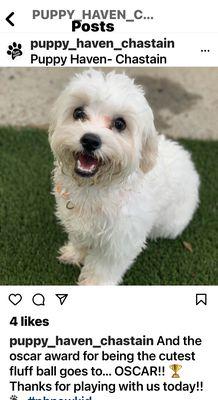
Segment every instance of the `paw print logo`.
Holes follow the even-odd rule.
[[[12,395],[10,398],[10,400],[18,400],[18,397],[16,395]]]
[[[7,53],[13,60],[17,57],[22,55],[23,54],[21,49],[22,47],[23,46],[19,43],[13,42],[13,44],[8,46],[8,49]],[[15,400],[14,398],[13,400]]]

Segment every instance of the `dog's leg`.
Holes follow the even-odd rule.
[[[129,241],[129,244],[124,237],[122,246],[119,242],[119,248],[112,248],[108,246],[103,247],[100,249],[94,249],[90,250],[90,251],[85,259],[84,266],[81,271],[79,278],[78,285],[116,285],[120,283],[124,274],[132,264],[134,260],[140,252],[144,244],[143,241],[133,243]]]
[[[82,269],[78,281],[78,285],[116,285],[120,283],[125,272],[129,268],[133,261],[133,259],[129,260],[129,262],[126,261],[121,264],[119,260],[111,259],[111,261],[107,260],[105,257],[101,257],[97,254],[93,254],[88,255],[85,261],[84,267]]]
[[[73,264],[79,266],[81,266],[84,262],[84,260],[86,255],[86,251],[87,250],[76,247],[73,243],[69,242],[68,243],[61,247],[59,250],[60,255],[58,256],[58,260],[63,263],[69,264]]]

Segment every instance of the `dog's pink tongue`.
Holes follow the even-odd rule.
[[[78,159],[82,168],[85,169],[89,169],[94,167],[97,166],[98,162],[99,161],[95,158],[87,154],[80,154],[79,158]]]

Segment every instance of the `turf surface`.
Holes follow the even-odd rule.
[[[54,214],[54,198],[50,194],[51,187],[50,174],[52,167],[52,158],[49,148],[46,132],[35,129],[28,129],[0,128],[0,284],[17,285],[37,284],[58,285],[75,284],[80,270],[76,267],[61,265],[56,258],[58,248],[64,243],[66,236],[61,227],[57,224]],[[218,142],[209,142],[186,140],[182,140],[183,145],[192,152],[193,158],[201,177],[201,204],[193,220],[181,237],[176,240],[159,240],[155,242],[149,242],[147,250],[140,254],[133,266],[126,274],[124,278],[124,285],[171,285],[218,284],[218,241],[217,192],[218,172],[217,166],[218,154]]]

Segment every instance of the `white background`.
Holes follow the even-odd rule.
[[[81,10],[98,9],[125,9],[127,5],[126,1],[115,2],[111,1],[107,6],[98,1],[81,1],[77,3],[65,0],[61,2],[55,1],[19,2],[19,8],[16,1],[11,1],[1,4],[1,16],[0,31],[4,33],[1,38],[0,66],[44,66],[39,63],[30,64],[30,40],[73,40],[79,36],[87,40],[105,40],[114,39],[116,43],[129,37],[138,40],[149,40],[153,38],[160,39],[166,37],[170,40],[175,40],[175,49],[141,49],[129,50],[128,54],[137,56],[147,54],[152,55],[157,53],[167,56],[167,64],[162,66],[218,66],[218,26],[217,22],[218,8],[218,2],[211,0],[207,1],[187,0],[180,2],[171,0],[161,1],[153,0],[149,2],[139,1],[129,5],[127,11],[128,18],[132,18],[134,10],[141,9],[145,16],[153,16],[153,20],[140,20],[133,23],[120,20],[111,20],[115,25],[115,31],[111,33],[95,32],[83,33],[79,31],[75,33],[71,32],[71,22],[68,18],[48,20],[38,18],[32,21],[32,9],[42,10],[53,9],[75,9],[75,18],[81,17]],[[21,43],[23,47],[23,57],[17,57],[14,61],[7,55],[8,45],[15,41]],[[105,55],[105,49],[80,51],[80,55]],[[11,11],[16,12],[12,19],[16,26],[12,27],[4,20]],[[48,55],[48,52],[41,51],[40,56]],[[108,66],[116,66],[114,59]],[[51,51],[49,55],[53,56],[58,54]],[[211,50],[202,54],[201,50]],[[97,66],[93,62],[87,66]],[[84,22],[99,22],[98,20],[88,21]],[[115,52],[110,50],[108,55]],[[69,61],[66,66],[71,65]],[[143,63],[143,67],[148,66]]]
[[[204,382],[204,391],[190,394],[186,392],[150,392],[149,399],[177,399],[210,400],[217,392],[216,366],[217,352],[217,330],[215,326],[217,315],[217,287],[211,287],[83,287],[3,287],[0,292],[1,312],[1,343],[0,347],[1,357],[0,371],[1,381],[1,392],[6,400],[12,394],[8,388],[9,348],[9,337],[50,337],[53,343],[56,335],[63,337],[88,337],[93,336],[96,342],[102,337],[111,336],[118,337],[141,336],[145,334],[149,337],[157,337],[161,335],[168,337],[185,336],[201,337],[203,342],[201,347],[176,346],[163,348],[150,347],[143,350],[153,352],[173,351],[182,352],[196,351],[196,361],[181,361],[182,368],[180,375],[184,383]],[[29,315],[36,318],[49,318],[51,326],[34,328],[11,326],[9,322],[14,315]],[[97,400],[104,399],[133,399],[141,400],[147,397],[148,393],[138,392],[126,392],[113,395],[99,393],[92,397]],[[162,382],[175,383],[175,379],[171,378],[172,372],[168,367],[173,362],[161,362],[157,361],[150,364],[164,365],[166,372],[165,377],[155,378],[148,377],[140,378],[144,382]],[[208,293],[208,305],[195,305],[195,293]],[[33,295],[39,292],[45,295],[45,306],[37,307],[32,302]],[[8,299],[9,293],[20,293],[24,299],[17,306],[13,306]],[[70,294],[62,307],[55,293],[67,293]],[[46,397],[58,398],[57,394],[48,392]],[[97,366],[104,368],[106,364],[109,371],[112,367],[110,363]],[[137,380],[137,377],[126,377],[124,381]],[[23,394],[19,394],[18,399],[23,400],[28,397]],[[31,382],[31,378],[21,378],[22,382]],[[71,363],[65,363],[62,367],[74,367]],[[35,398],[40,398],[44,393],[35,393]],[[23,349],[15,347],[12,351],[19,352]],[[49,364],[39,363],[40,366],[46,368]],[[77,349],[67,347],[65,351],[72,351]],[[71,397],[65,393],[65,398]],[[111,347],[108,351],[115,351]],[[118,383],[122,378],[117,378]],[[120,352],[123,348],[117,348]],[[90,382],[90,378],[84,378]],[[16,363],[21,366],[22,362]],[[135,350],[131,347],[129,351]],[[54,378],[55,381],[60,379]]]

